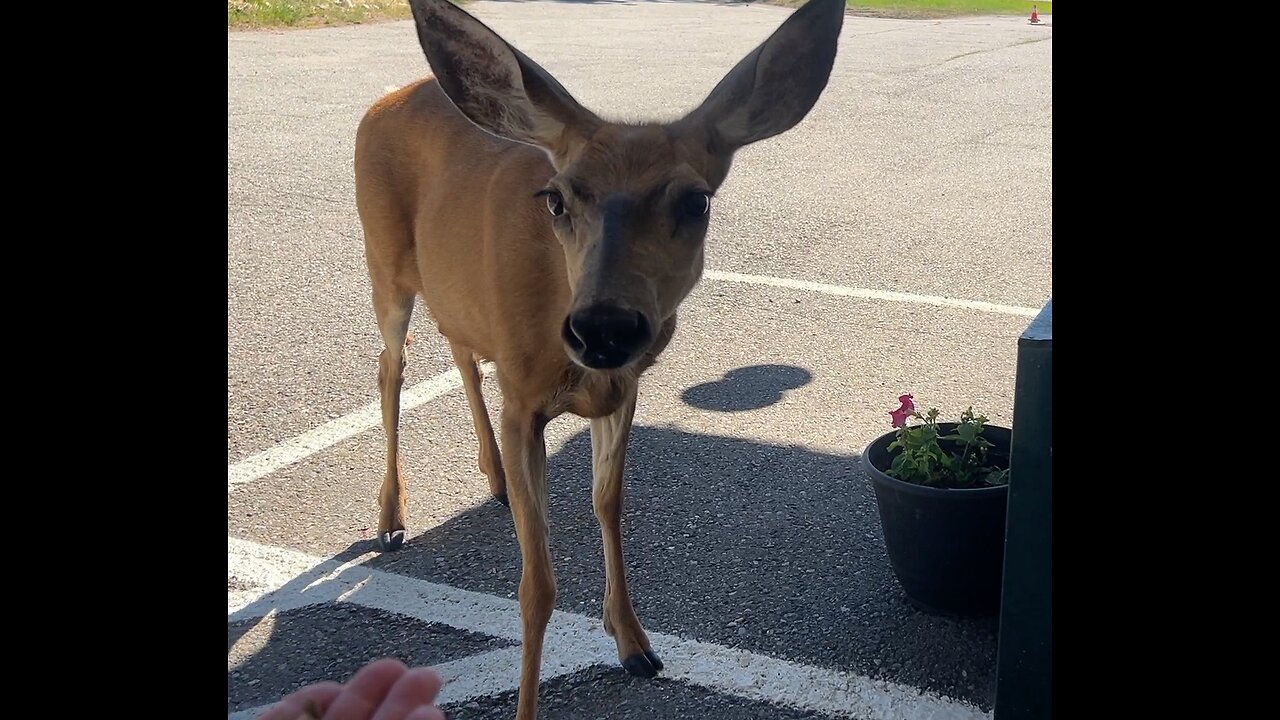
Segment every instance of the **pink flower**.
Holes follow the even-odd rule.
[[[890,412],[892,423],[892,427],[899,428],[905,426],[907,418],[915,413],[915,408],[913,402],[913,396],[909,394],[905,394],[898,398],[901,405],[898,409]]]

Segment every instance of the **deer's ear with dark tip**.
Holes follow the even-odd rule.
[[[601,120],[581,106],[555,78],[477,19],[446,0],[410,0],[411,6],[420,43],[434,74],[445,93],[464,115],[481,128],[498,136],[542,147],[554,157],[564,152],[574,136],[587,137]]]
[[[712,145],[730,151],[784,132],[799,123],[812,108],[826,86],[832,69],[845,13],[845,0],[811,0],[786,20],[772,35],[734,67],[712,91],[703,103],[680,122],[686,127],[700,126],[710,134]]]

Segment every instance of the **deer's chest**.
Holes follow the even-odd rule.
[[[590,419],[604,417],[618,411],[629,398],[634,396],[636,388],[636,375],[630,372],[604,373],[585,371],[574,366],[568,370],[563,381],[552,402],[552,415],[567,412]]]

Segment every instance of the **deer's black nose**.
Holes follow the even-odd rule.
[[[585,366],[596,369],[611,369],[625,366],[649,345],[651,338],[651,328],[642,313],[612,305],[598,304],[571,313],[566,319],[562,332],[563,338],[570,352]]]

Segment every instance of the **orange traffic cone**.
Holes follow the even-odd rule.
[[[1041,22],[1039,18],[1036,5],[1033,5],[1033,9],[1030,18],[1030,24],[1038,24]]]

